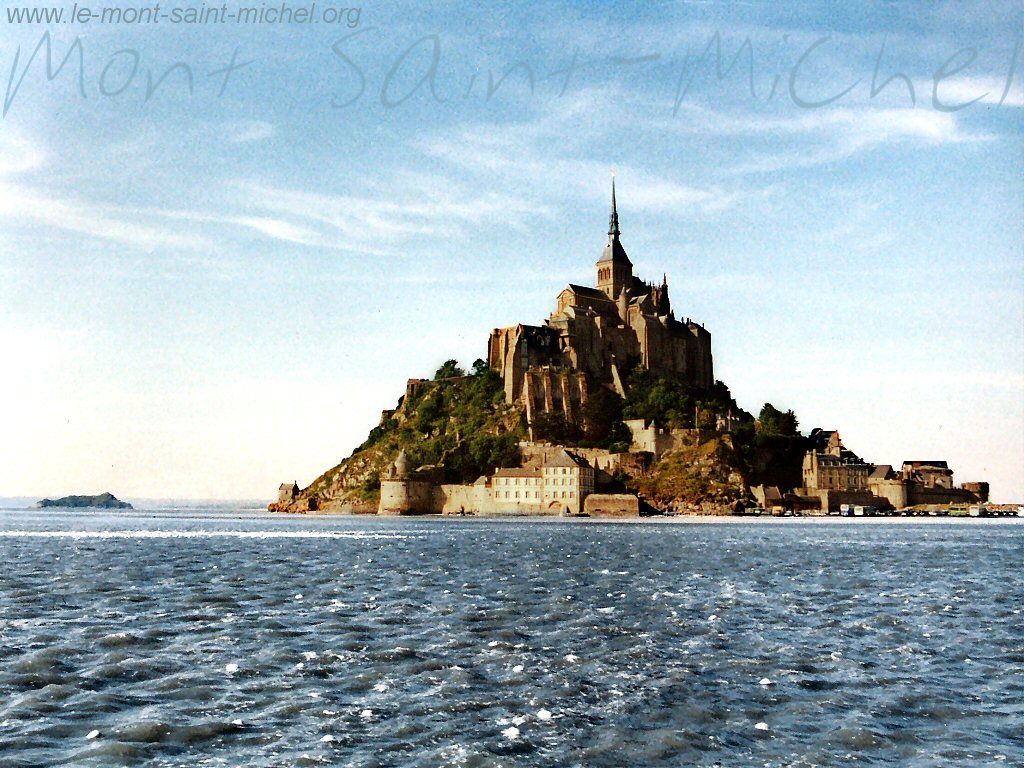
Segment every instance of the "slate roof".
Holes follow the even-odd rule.
[[[820,450],[826,447],[832,436],[835,432],[835,430],[827,430],[819,428],[814,428],[809,435],[809,439],[813,447]]]
[[[493,477],[539,477],[540,473],[538,469],[518,468],[497,468],[494,473]]]
[[[549,467],[585,467],[590,465],[586,461],[561,448],[552,458],[545,460],[544,466]]]
[[[603,291],[593,288],[573,284],[569,284],[568,287],[573,293],[579,296],[606,301],[610,302],[611,300]]]
[[[623,263],[632,266],[632,262],[629,259],[618,237],[612,237],[602,252],[597,264],[614,262]]]

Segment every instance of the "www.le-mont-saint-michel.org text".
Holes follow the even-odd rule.
[[[76,3],[70,7],[60,6],[14,6],[6,9],[6,19],[9,24],[38,25],[68,24],[85,25],[93,24],[106,25],[156,25],[160,24],[191,25],[325,24],[355,28],[360,22],[362,7],[350,7],[312,2],[303,4],[281,3],[259,3],[230,7],[226,3],[194,6],[155,3],[150,5],[118,6],[101,6]]]

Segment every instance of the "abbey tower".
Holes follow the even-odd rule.
[[[626,290],[632,278],[632,265],[621,243],[614,182],[613,177],[612,186],[612,207],[609,225],[609,239],[597,264],[597,288],[606,294],[611,300],[617,300],[622,292]]]

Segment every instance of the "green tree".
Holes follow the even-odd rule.
[[[758,418],[758,432],[766,436],[783,436],[792,437],[798,435],[798,421],[793,410],[788,410],[784,412],[780,411],[770,403],[764,403]]]
[[[623,453],[628,451],[632,442],[632,434],[628,427],[620,420],[613,423],[607,438],[607,447],[613,453]]]
[[[695,421],[695,426],[700,429],[715,429],[717,421],[715,414],[710,408],[703,406],[698,406],[696,410]]]
[[[430,434],[437,426],[443,415],[443,398],[439,389],[435,389],[424,397],[417,408],[416,428],[423,434]]]
[[[443,363],[441,367],[435,371],[434,380],[438,380],[456,377],[460,377],[465,375],[465,371],[459,367],[457,359],[449,359]]]
[[[575,445],[580,438],[580,430],[576,425],[566,420],[562,413],[539,413],[534,416],[532,424],[534,439],[561,444]]]

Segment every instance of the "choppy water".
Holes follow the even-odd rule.
[[[888,523],[621,524],[271,517],[251,512],[182,510],[128,514],[0,512],[0,765],[529,766],[833,765],[848,762],[915,766],[1024,765],[1024,524],[1016,522]]]

